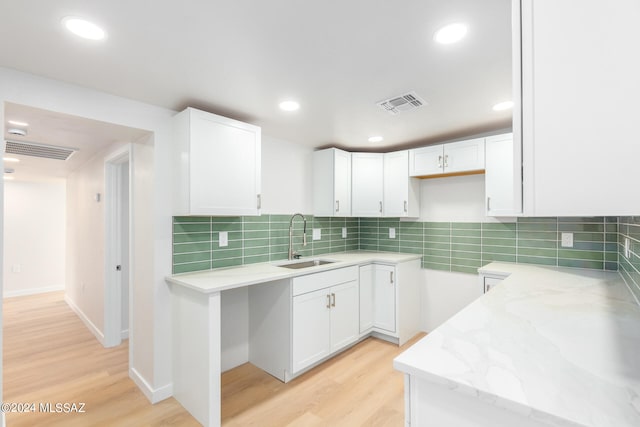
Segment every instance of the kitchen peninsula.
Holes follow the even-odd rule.
[[[640,426],[640,308],[618,273],[493,262],[480,269],[481,274],[509,275],[502,282],[396,358],[393,366],[405,374],[406,426],[516,426],[525,427],[558,426],[622,427]]]
[[[250,342],[249,361],[285,382],[370,335],[378,336],[401,344],[419,332],[420,302],[419,293],[420,255],[397,253],[355,251],[322,255],[318,260],[325,263],[298,269],[287,268],[286,264],[308,260],[272,263],[260,263],[170,276],[166,279],[171,284],[173,328],[173,395],[204,426],[220,425],[221,321],[221,292],[248,286],[250,311]],[[299,326],[312,315],[308,323],[312,329],[307,331]],[[328,341],[327,349],[316,347],[325,337]],[[381,291],[384,298],[376,302],[374,289]],[[330,322],[325,331],[321,326],[324,321]],[[379,313],[381,320],[376,323],[375,318]],[[343,308],[346,301],[351,305]]]

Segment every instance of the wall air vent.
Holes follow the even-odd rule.
[[[421,106],[426,105],[426,102],[422,99],[414,92],[411,92],[391,98],[376,103],[379,107],[393,115],[397,115],[401,112],[412,110]]]
[[[5,153],[10,154],[44,158],[59,160],[68,160],[78,149],[76,148],[64,147],[41,144],[32,142],[20,141],[6,140],[6,144]]]

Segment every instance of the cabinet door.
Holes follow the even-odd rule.
[[[360,267],[359,280],[359,299],[360,303],[359,307],[360,325],[360,333],[362,334],[368,332],[373,326],[373,292],[374,270],[373,265],[368,265]]]
[[[640,36],[640,1],[614,0],[605,2],[594,0],[522,0],[522,114],[525,214],[539,216],[609,216],[637,215],[640,210],[640,197],[629,191],[629,186],[640,182],[640,146],[637,139],[637,123],[640,116],[640,86],[637,79],[640,74],[640,57],[637,53]]]
[[[358,281],[355,280],[330,288],[331,306],[331,352],[336,351],[357,340],[359,336],[359,315],[358,308],[359,302]]]
[[[351,153],[340,150],[334,150],[334,174],[335,216],[341,217],[346,216],[351,216],[352,206],[352,187],[351,178],[352,174],[351,167]]]
[[[322,289],[317,291],[293,297],[292,336],[292,368],[293,374],[307,367],[329,355],[331,350],[330,322],[331,318],[330,295],[329,289]]]
[[[383,204],[385,217],[419,217],[420,213],[420,208],[419,204],[420,196],[420,180],[409,176],[409,150],[394,152],[384,154],[384,179]]]
[[[460,172],[482,170],[485,168],[484,155],[484,137],[476,139],[447,144],[444,145],[444,173],[455,173]]]
[[[261,168],[261,141],[260,128],[250,125],[201,111],[190,109],[190,171],[189,176],[190,198],[190,214],[225,215],[259,215],[260,208],[259,204]]]
[[[379,265],[374,265],[374,285],[373,289],[374,299],[374,327],[395,333],[396,329],[396,295],[395,268],[391,266]]]
[[[521,213],[521,199],[516,199],[515,187],[521,185],[520,177],[514,178],[514,163],[513,134],[506,134],[487,138],[485,148],[485,174],[486,212],[488,216],[496,216],[515,215]]]
[[[383,210],[383,154],[379,153],[352,153],[351,157],[352,161],[352,215],[359,217],[373,217],[382,216]]]
[[[410,176],[416,177],[434,175],[443,173],[444,158],[443,145],[433,145],[435,146],[430,146],[409,150],[409,168]]]

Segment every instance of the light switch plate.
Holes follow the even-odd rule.
[[[347,229],[346,227],[342,227],[342,238],[347,238]]]
[[[224,231],[220,231],[222,232],[219,232],[219,247],[227,247],[228,245],[228,232]]]
[[[313,228],[312,233],[312,239],[315,240],[320,240],[321,238],[321,229],[319,228]]]
[[[389,238],[394,239],[396,238],[396,229],[392,227],[390,227],[389,230]]]
[[[19,264],[16,264],[12,265],[12,273],[21,273],[21,265]]]
[[[561,246],[564,247],[573,247],[573,233],[567,233],[563,232],[562,234],[561,232]]]

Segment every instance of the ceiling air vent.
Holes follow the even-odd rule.
[[[78,149],[74,148],[54,146],[30,142],[6,140],[6,145],[5,152],[8,154],[20,155],[44,158],[59,160],[68,160]]]
[[[379,107],[393,115],[396,115],[402,112],[414,109],[426,104],[426,102],[422,99],[414,92],[411,92],[381,101],[377,103]]]

